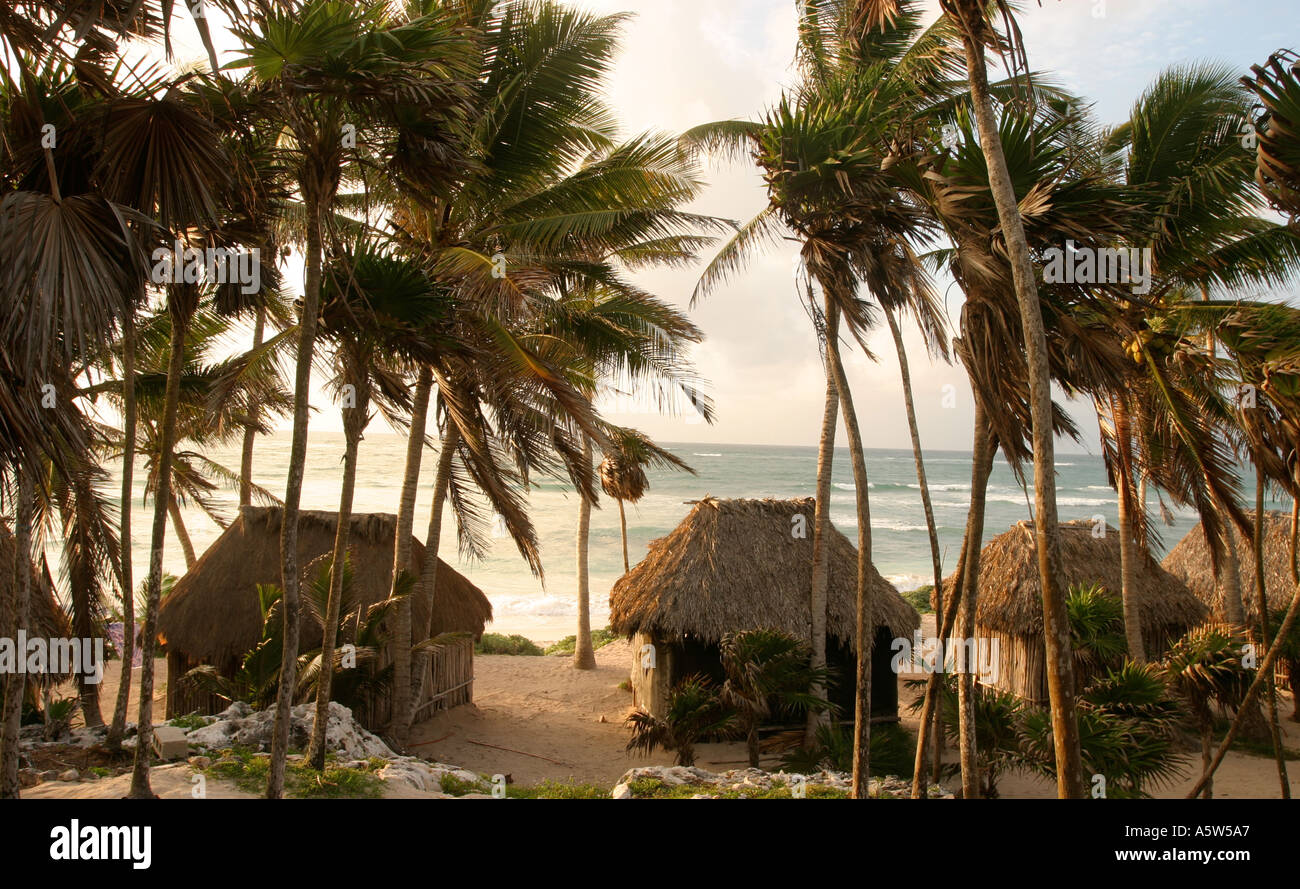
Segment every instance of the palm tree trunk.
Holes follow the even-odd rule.
[[[968,549],[968,542],[965,534],[954,574],[954,584],[952,594],[945,603],[943,614],[936,614],[938,622],[937,630],[941,640],[949,637],[955,624],[962,593],[962,585]],[[922,702],[921,727],[930,723],[929,715],[936,710],[945,661],[938,660],[936,670],[927,677],[925,694]],[[918,737],[911,798],[924,798],[925,750]],[[942,779],[942,748],[937,738],[933,747],[931,783],[940,784]],[[936,721],[934,731],[942,730]]]
[[[97,635],[98,627],[95,618],[95,600],[99,593],[93,567],[84,563],[73,566],[68,576],[72,595],[73,636],[82,639],[90,639]],[[86,727],[100,727],[104,725],[100,702],[100,684],[90,681],[91,677],[85,671],[77,673],[76,680],[80,707]],[[77,480],[73,494],[75,507],[79,511],[93,494],[88,485]]]
[[[155,798],[150,782],[150,766],[153,724],[154,653],[156,648],[157,616],[160,603],[164,552],[169,504],[172,498],[171,470],[176,440],[180,379],[184,364],[184,349],[188,323],[187,308],[173,308],[171,323],[171,338],[161,435],[158,471],[151,536],[150,567],[147,583],[146,604],[141,640],[142,657],[137,741],[129,794],[129,798]]]
[[[255,402],[250,408],[251,422],[245,428],[242,443],[239,496],[240,508],[251,505],[253,461],[256,432],[255,424],[258,418],[258,409]],[[264,307],[259,307],[256,312],[252,349],[256,350],[262,346],[264,333],[266,312]]]
[[[454,457],[460,441],[460,431],[453,423],[449,423],[443,441],[435,478],[429,528],[427,530],[425,549],[425,567],[416,590],[417,599],[421,602],[426,616],[424,624],[419,629],[420,640],[431,638],[433,617],[439,569],[438,553],[440,548],[442,514],[450,484]],[[413,702],[422,699],[425,680],[429,679],[429,654],[425,653],[415,658],[414,678],[412,684],[414,693]],[[408,707],[408,725],[413,719],[415,703]]]
[[[987,74],[983,39],[986,35],[985,4],[980,0],[958,0],[974,113],[1000,223],[1005,238],[1023,330],[1029,375],[1035,478],[1035,528],[1042,593],[1047,665],[1059,798],[1085,798],[1075,697],[1070,632],[1065,600],[1060,589],[1061,560],[1054,474],[1054,451],[1049,354],[1028,244],[993,112]]]
[[[432,370],[427,366],[420,366],[414,396],[405,462],[405,469],[396,523],[391,595],[395,594],[402,572],[409,571],[411,556],[411,544],[420,470],[425,443],[428,410],[432,387]],[[406,634],[396,633],[393,642],[395,680],[400,675],[405,687],[405,700],[399,702],[395,693],[390,716],[391,729],[400,742],[404,742],[409,720],[400,715],[410,713],[411,611],[411,598],[408,594],[397,603],[394,627],[406,627]],[[407,664],[404,670],[397,668],[399,663]]]
[[[119,543],[120,549],[120,574],[123,622],[123,646],[117,698],[106,742],[110,750],[119,750],[125,731],[126,715],[128,710],[133,669],[135,632],[131,516],[133,497],[133,474],[136,449],[136,428],[137,416],[135,382],[135,341],[134,308],[124,316],[123,339],[123,430],[124,434]]]
[[[314,769],[323,770],[325,765],[326,739],[334,669],[334,655],[343,594],[344,566],[349,544],[351,518],[354,496],[359,444],[366,424],[369,404],[369,388],[358,367],[354,364],[345,374],[356,388],[355,406],[342,408],[345,437],[344,468],[337,525],[331,561],[330,582],[326,611],[324,618],[320,666],[317,684],[316,713],[307,757]]]
[[[299,644],[300,588],[298,541],[298,524],[307,446],[311,369],[318,323],[322,274],[322,239],[323,209],[319,197],[308,188],[304,294],[300,325],[294,396],[294,415],[291,448],[280,534],[283,632],[283,645],[266,796],[270,799],[282,798],[289,739],[291,712],[296,684],[296,664]]]
[[[622,551],[625,575],[630,569],[627,538],[627,527],[624,503],[622,499],[617,499],[619,514],[622,545]]]
[[[596,669],[596,663],[591,636],[589,579],[588,561],[591,503],[586,497],[580,495],[579,516],[576,537],[577,565],[578,630],[575,643],[574,668],[582,670]],[[592,447],[590,438],[584,435],[583,460],[585,465],[590,466],[592,462]]]
[[[1264,561],[1264,544],[1265,480],[1260,463],[1256,459],[1256,500],[1253,551],[1257,598],[1256,602],[1260,617],[1258,630],[1265,649],[1271,644]],[[1291,798],[1289,781],[1280,730],[1276,696],[1274,671],[1270,670],[1266,677],[1266,694],[1269,713],[1269,726],[1283,800]]]
[[[1293,583],[1300,583],[1300,497],[1293,500],[1291,517],[1290,562],[1291,575]]]
[[[931,552],[934,583],[932,600],[935,616],[941,616],[943,612],[943,591],[942,564],[936,524],[928,484],[915,410],[908,360],[900,326],[891,309],[882,306],[893,338],[900,365],[900,373],[917,477],[924,511]],[[923,758],[927,737],[932,737],[936,754],[940,752],[943,736],[941,702],[936,696],[934,700],[932,719],[933,731],[929,719],[920,725],[918,739],[918,756]]]
[[[0,601],[0,631],[9,639],[17,639],[18,631],[29,626],[29,607],[31,592],[32,519],[34,510],[33,482],[20,463],[16,468],[18,492],[14,525],[15,544],[14,575],[11,592]],[[25,693],[26,673],[11,669],[4,677],[4,704],[0,719],[0,799],[16,799],[20,797],[19,766],[19,740],[22,705]]]
[[[848,437],[854,478],[858,528],[858,545],[855,635],[857,644],[856,689],[851,798],[864,799],[869,796],[869,761],[873,643],[875,634],[873,593],[870,583],[872,541],[870,520],[869,485],[860,432],[849,386],[840,353],[838,336],[827,336],[827,356],[832,372]],[[823,281],[823,289],[826,295],[827,332],[837,327],[839,308]]]
[[[1216,497],[1214,507],[1224,519],[1222,523],[1226,530],[1224,537],[1224,550],[1218,574],[1216,578],[1223,591],[1223,600],[1224,616],[1227,622],[1236,626],[1245,626],[1247,622],[1245,617],[1244,600],[1240,577],[1240,562],[1235,543],[1236,535],[1224,506]]]
[[[1127,407],[1119,397],[1110,399],[1118,457],[1117,463],[1118,515],[1121,570],[1121,592],[1124,626],[1130,658],[1138,663],[1145,663],[1146,659],[1137,591],[1135,540],[1132,516],[1134,506],[1130,493],[1132,480],[1131,453],[1131,431]]]
[[[828,362],[826,368],[826,394],[818,450],[818,455],[813,536],[813,560],[810,598],[811,612],[811,666],[816,672],[827,667],[826,637],[828,600],[829,547],[827,543],[829,531],[830,499],[838,408],[838,393],[835,387],[834,376]],[[829,720],[829,713],[810,708],[807,718],[804,745],[810,748],[815,744],[817,728]],[[809,691],[823,701],[828,700],[827,689],[820,683],[815,683]],[[839,331],[830,329],[831,318],[827,318],[827,337],[837,336]]]
[[[168,505],[168,511],[173,525],[173,529],[181,545],[184,555],[187,570],[193,567],[196,560],[196,554],[193,544],[186,527],[176,498],[172,496]]]
[[[1212,760],[1211,752],[1212,746],[1212,721],[1207,717],[1202,720],[1201,727],[1201,753],[1203,773],[1209,771]],[[1201,799],[1213,799],[1213,781],[1212,776],[1204,784],[1201,794]]]
[[[962,585],[960,612],[963,652],[970,652],[972,640],[976,639],[976,623],[987,486],[995,451],[986,411],[977,391],[975,398],[971,502],[966,529],[965,562],[960,580]],[[964,663],[958,666],[959,748],[964,799],[972,799],[981,796],[981,786],[976,737],[974,672],[978,664]]]

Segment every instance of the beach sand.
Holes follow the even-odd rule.
[[[660,751],[647,758],[624,753],[628,734],[621,723],[631,708],[631,694],[617,687],[628,677],[632,656],[630,644],[621,639],[596,650],[597,670],[575,671],[570,657],[478,656],[475,660],[474,703],[440,713],[413,728],[408,752],[426,759],[452,764],[486,775],[507,774],[515,784],[530,785],[549,779],[612,786],[625,771],[640,765],[672,765],[673,755]],[[1234,799],[1280,797],[1276,767],[1271,758],[1232,751],[1215,774],[1215,798]],[[84,783],[48,782],[22,792],[26,798],[116,798],[125,795],[130,775]],[[697,747],[697,765],[714,772],[747,765],[743,743],[712,744]],[[166,798],[191,798],[190,768],[183,764],[154,767],[152,782],[155,792]],[[1056,786],[1049,780],[1009,773],[998,782],[1002,798],[1052,798]],[[1159,798],[1182,798],[1199,776],[1199,751],[1187,751],[1184,772],[1176,782],[1153,792]],[[1300,749],[1300,724],[1291,721],[1292,703],[1289,694],[1279,696],[1285,746]],[[102,699],[105,716],[109,718],[118,683],[118,661],[106,664]],[[252,798],[225,781],[208,781],[208,798]],[[166,674],[165,660],[156,661],[156,719],[163,717]],[[906,707],[918,694],[901,685],[900,706],[903,724],[914,733],[918,724]],[[1288,761],[1292,793],[1300,797],[1300,761]],[[424,796],[417,792],[391,786],[389,797]],[[777,757],[764,756],[764,768],[777,769]],[[948,749],[945,760],[956,761],[956,749]],[[137,671],[132,704],[139,700]]]

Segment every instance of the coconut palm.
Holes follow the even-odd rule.
[[[1215,566],[1231,581],[1236,557],[1224,524],[1245,521],[1236,506],[1234,461],[1217,429],[1233,426],[1229,401],[1221,394],[1214,353],[1201,338],[1183,336],[1161,310],[1215,289],[1230,291],[1288,281],[1297,266],[1299,242],[1292,231],[1259,217],[1262,203],[1252,186],[1253,160],[1242,148],[1239,132],[1247,121],[1248,96],[1229,68],[1205,64],[1172,68],[1162,73],[1136,102],[1128,120],[1107,136],[1104,151],[1117,157],[1121,176],[1140,211],[1127,241],[1149,247],[1155,276],[1141,298],[1117,303],[1117,326],[1130,356],[1122,386],[1113,389],[1104,408],[1103,445],[1119,493],[1121,549],[1125,580],[1124,598],[1131,656],[1144,658],[1132,587],[1137,558],[1144,558],[1153,535],[1137,493],[1138,475],[1152,481],[1178,503],[1195,506],[1204,518]],[[1239,586],[1229,597],[1228,619],[1242,622]]]
[[[331,384],[341,394],[345,449],[338,524],[331,565],[345,566],[360,439],[369,421],[373,404],[394,423],[411,407],[404,377],[404,363],[419,362],[426,366],[442,362],[444,353],[465,351],[452,337],[453,306],[449,293],[438,288],[418,265],[373,241],[361,241],[326,267],[321,318],[321,337],[334,345],[337,374]],[[331,571],[323,624],[322,660],[332,664],[344,588],[342,571]],[[317,717],[307,758],[316,769],[323,769],[332,673],[325,670],[317,681]]]
[[[686,345],[702,340],[702,332],[681,312],[648,294],[634,290],[620,292],[594,288],[563,295],[552,302],[535,335],[554,342],[563,366],[573,368],[582,381],[579,385],[589,398],[596,398],[602,385],[616,388],[621,380],[647,391],[652,401],[672,410],[674,396],[684,394],[707,421],[712,421],[712,404],[699,393],[693,367],[685,355]],[[578,669],[594,669],[596,665],[591,638],[588,565],[587,560],[590,511],[596,499],[594,490],[582,490],[580,477],[575,473],[572,480],[580,494],[577,537],[578,627],[573,666]],[[662,467],[685,468],[685,463],[639,434],[612,428],[601,437],[619,442],[622,448],[634,440],[637,458]],[[593,438],[584,434],[581,463],[584,473],[593,469]],[[603,446],[611,452],[615,446]]]
[[[1275,474],[1274,479],[1289,487],[1294,468],[1289,461],[1300,425],[1300,359],[1295,344],[1300,341],[1300,315],[1294,308],[1278,304],[1237,302],[1188,304],[1179,310],[1180,317],[1198,319],[1203,329],[1210,327],[1246,379],[1257,382],[1259,395],[1267,399],[1268,413],[1277,415],[1271,423],[1265,413],[1242,411],[1248,435],[1260,442],[1263,432],[1276,424],[1276,431],[1267,433],[1265,438],[1286,443],[1287,462],[1268,457],[1269,448],[1255,448],[1256,466]],[[1297,586],[1263,658],[1257,663],[1257,672],[1223,741],[1187,798],[1193,798],[1211,785],[1213,776],[1259,696],[1267,688],[1270,674],[1300,618],[1300,585]],[[1276,467],[1280,461],[1286,469],[1279,473]]]
[[[1274,207],[1294,221],[1300,213],[1300,137],[1297,133],[1297,124],[1300,120],[1300,62],[1293,51],[1285,50],[1273,54],[1263,65],[1251,66],[1252,76],[1242,78],[1243,84],[1258,97],[1263,106],[1263,129],[1255,128],[1257,136],[1257,158],[1256,180]]]
[[[615,266],[683,259],[700,240],[693,232],[702,219],[674,209],[699,187],[687,168],[672,157],[670,141],[646,137],[616,145],[612,114],[601,91],[625,16],[598,16],[551,2],[475,2],[455,5],[463,23],[476,29],[483,50],[475,97],[478,113],[468,134],[469,153],[480,159],[455,195],[431,208],[401,206],[394,221],[407,250],[424,257],[438,280],[455,291],[469,332],[485,353],[472,367],[430,369],[428,386],[417,381],[399,525],[412,513],[430,395],[436,386],[442,441],[425,544],[427,553],[438,554],[444,503],[452,502],[463,552],[478,552],[480,541],[470,486],[482,489],[535,572],[541,569],[525,518],[507,491],[502,456],[534,471],[576,473],[577,487],[594,497],[594,467],[582,458],[584,434],[602,439],[589,403],[575,385],[581,377],[543,359],[544,341],[534,337],[553,295],[594,284],[638,298],[639,292],[619,276]],[[401,655],[408,634],[397,629],[396,713],[410,713],[411,683]],[[434,593],[437,559],[419,580],[417,596],[428,601]],[[490,402],[490,413],[507,417],[497,427],[476,423]],[[534,345],[523,339],[531,328]]]
[[[947,120],[957,138],[949,147],[902,157],[890,168],[915,199],[925,205],[943,227],[955,248],[933,253],[933,260],[946,266],[966,294],[961,316],[961,336],[953,345],[970,378],[976,404],[975,455],[980,455],[972,469],[972,497],[959,595],[966,628],[973,631],[969,609],[975,607],[983,517],[984,491],[994,451],[1000,447],[1017,473],[1033,453],[1026,443],[1033,426],[1028,368],[1014,344],[1021,342],[1023,325],[1019,304],[1009,297],[1014,292],[1000,217],[989,180],[989,168],[969,114],[959,105]],[[1125,214],[1121,189],[1111,184],[1096,155],[1079,137],[1079,119],[1066,111],[1060,97],[1040,88],[1038,105],[1032,111],[1008,104],[1002,113],[998,133],[1016,193],[1024,195],[1022,221],[1035,250],[1045,250],[1067,238],[1102,242],[1118,233]],[[1110,333],[1101,297],[1073,286],[1052,285],[1039,291],[1052,320],[1048,344],[1053,374],[1068,392],[1105,390],[1121,374],[1123,355]],[[1054,407],[1053,425],[1056,433],[1078,434],[1065,412]],[[977,792],[972,754],[967,752],[970,792]],[[972,700],[969,689],[962,699],[967,714]],[[966,749],[972,752],[976,743],[968,730]]]
[[[297,557],[297,523],[306,451],[309,387],[320,305],[326,221],[331,217],[347,163],[396,180],[423,196],[443,194],[464,166],[454,136],[466,116],[474,50],[451,16],[441,11],[412,18],[397,17],[388,3],[337,4],[328,0],[295,0],[236,15],[232,31],[242,44],[233,68],[245,69],[270,118],[280,121],[285,131],[285,167],[291,170],[304,205],[305,275],[294,392],[295,407],[281,543],[284,596],[285,646],[267,796],[282,796],[300,605]]]
[[[825,585],[824,546],[835,413],[830,398],[844,406],[851,451],[855,451],[850,392],[839,379],[839,318],[848,311],[850,333],[860,340],[869,316],[858,299],[856,278],[863,278],[876,301],[896,314],[905,306],[915,312],[933,350],[942,352],[943,312],[935,310],[929,285],[911,253],[908,238],[924,238],[925,224],[892,192],[880,169],[894,139],[906,141],[924,115],[955,92],[956,55],[952,52],[950,23],[942,19],[926,30],[918,4],[905,3],[901,16],[880,33],[863,28],[854,3],[816,2],[801,5],[799,57],[805,83],[760,122],[726,121],[697,127],[684,137],[692,148],[736,152],[749,147],[769,183],[770,206],[740,228],[703,274],[696,299],[739,268],[750,253],[785,227],[803,242],[802,265],[834,307],[818,305],[810,281],[799,292],[808,301],[826,358],[828,400],[819,450],[818,509],[814,529],[813,615],[812,640],[814,663],[824,664]],[[864,464],[855,457],[861,571],[870,562],[868,511]],[[868,745],[855,729],[855,748],[865,757]],[[914,437],[914,455],[924,484],[918,437]],[[838,201],[846,213],[838,223],[830,209]],[[858,695],[868,693],[864,674]],[[867,768],[855,769],[865,783]],[[936,540],[931,554],[938,561]],[[815,730],[810,716],[809,739]]]
[[[625,429],[614,440],[615,450],[602,460],[598,468],[603,492],[618,502],[624,571],[630,570],[627,541],[627,529],[624,502],[635,503],[641,499],[650,486],[644,468],[652,459],[652,454],[644,445],[649,443],[645,437],[634,430]],[[680,458],[672,457],[674,467],[690,469]]]
[[[980,137],[979,143],[988,165],[990,187],[1005,240],[1024,338],[1029,387],[1033,444],[1035,491],[1035,535],[1038,545],[1042,592],[1048,682],[1056,750],[1058,793],[1062,798],[1080,798],[1084,795],[1077,723],[1074,710],[1072,666],[1064,593],[1059,584],[1061,564],[1054,477],[1054,434],[1050,359],[1033,266],[1016,193],[1000,138],[987,76],[986,45],[997,45],[988,4],[980,0],[941,0],[941,7],[957,24],[966,54],[972,106]],[[1009,8],[999,1],[998,11],[1005,15],[1013,51],[1023,53],[1014,40],[1017,33]],[[893,5],[890,0],[866,0],[866,5],[883,11]]]

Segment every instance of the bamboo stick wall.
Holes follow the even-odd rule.
[[[435,650],[429,659],[430,677],[426,677],[422,694],[416,705],[415,723],[426,720],[439,711],[471,702],[473,695],[473,638],[454,639]],[[202,692],[178,680],[190,669],[197,665],[178,652],[167,652],[168,682],[166,701],[166,719],[194,713],[209,715],[219,713],[229,707],[229,702],[219,697]],[[384,695],[354,708],[354,718],[370,731],[382,731],[390,722],[392,705],[391,695]],[[391,662],[386,649],[378,664],[381,669]]]

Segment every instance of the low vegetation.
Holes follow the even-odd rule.
[[[327,756],[326,768],[321,771],[314,770],[305,759],[291,760],[287,765],[285,790],[287,796],[295,798],[380,798],[383,794],[383,782],[376,773],[383,764],[383,760],[370,760],[361,768],[350,768],[339,765],[332,754]],[[232,781],[240,790],[260,794],[265,793],[270,765],[270,754],[261,754],[245,748],[232,748],[222,752],[222,757],[203,772],[206,776]]]
[[[570,635],[548,646],[544,651],[544,655],[574,655],[576,648],[577,635]],[[599,630],[594,630],[591,634],[593,650],[598,649],[616,640],[619,636],[607,627]]]
[[[519,634],[506,635],[495,633],[485,633],[475,647],[475,654],[484,655],[540,656],[544,654],[543,649],[531,640]]]
[[[635,799],[690,799],[698,795],[724,799],[794,799],[791,787],[787,785],[777,785],[766,788],[755,787],[751,788],[741,787],[721,788],[698,784],[670,784],[655,778],[635,779],[628,785]],[[808,784],[805,788],[805,799],[844,799],[848,797],[847,791],[817,784]]]

